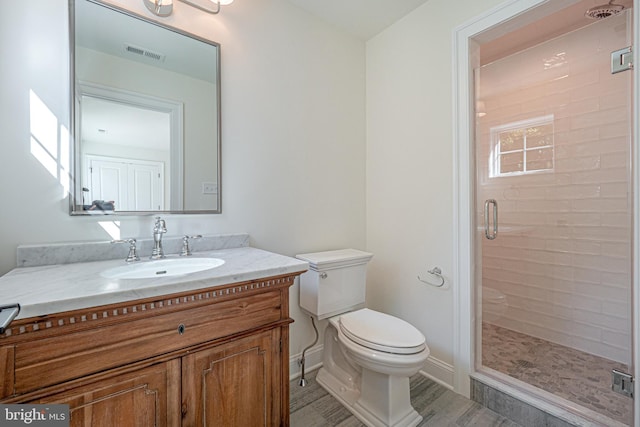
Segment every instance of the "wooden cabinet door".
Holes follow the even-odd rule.
[[[271,330],[215,347],[197,352],[183,358],[182,369],[183,386],[182,391],[183,426],[201,427],[208,426],[249,426],[253,427],[268,426],[279,426],[281,422],[280,406],[281,402],[279,355],[280,351],[280,329]]]
[[[32,403],[58,403],[70,405],[70,427],[154,427],[178,426],[180,422],[180,360],[173,360],[126,374],[119,375],[103,380],[43,398]]]

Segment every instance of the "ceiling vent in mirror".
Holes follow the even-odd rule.
[[[144,48],[130,44],[125,43],[124,48],[127,53],[152,60],[162,62],[164,62],[166,55]]]

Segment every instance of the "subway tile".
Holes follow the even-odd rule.
[[[602,302],[599,298],[591,296],[587,294],[575,294],[573,299],[572,306],[575,309],[592,312],[598,313],[602,312]]]
[[[546,199],[549,200],[585,199],[596,198],[600,196],[601,188],[600,184],[572,184],[574,185],[557,186],[547,189],[546,194]]]
[[[629,228],[623,225],[618,227],[612,226],[593,227],[576,225],[571,227],[576,236],[578,236],[582,239],[612,242],[627,242],[629,238]]]
[[[591,113],[596,113],[600,111],[600,103],[598,98],[594,96],[585,99],[578,102],[569,102],[561,104],[555,104],[550,113],[553,113],[555,118],[570,118]],[[568,94],[564,92],[563,97],[569,98]]]
[[[630,313],[631,309],[628,302],[616,301],[602,301],[602,312],[607,315],[624,319],[630,319]]]
[[[598,132],[593,132],[593,130],[581,128],[582,129],[571,129],[560,131],[554,128],[554,142],[556,146],[560,145],[569,144],[576,144],[590,142],[599,142]]]
[[[551,293],[551,297],[554,304],[560,307],[564,310],[572,307],[574,294],[569,289],[565,292],[555,289]]]
[[[573,251],[573,247],[574,245],[572,240],[566,239],[546,239],[545,242],[545,249],[551,251],[556,252],[560,252],[569,253]]]
[[[622,331],[629,331],[629,321],[616,316],[607,315],[600,313],[596,313],[575,308],[572,311],[572,316],[574,320],[591,324],[592,325],[599,325],[613,330]]]
[[[582,171],[573,172],[571,176],[572,178],[572,183],[593,183],[616,182],[628,182],[629,178],[629,172],[622,168],[600,168],[596,170]]]
[[[605,199],[615,198],[620,199],[630,197],[629,192],[630,192],[629,183],[604,183],[600,185],[601,189],[601,197]]]
[[[613,301],[628,302],[630,297],[630,292],[626,289],[619,287],[611,287],[599,282],[598,283],[578,282],[576,284],[576,288],[579,292],[583,292],[596,298],[607,299]]]
[[[571,210],[571,202],[567,200],[557,200],[552,201],[546,200],[541,201],[533,200],[519,200],[516,204],[516,208],[518,212],[536,212],[543,213],[551,211],[552,212],[567,212]]]
[[[617,348],[599,341],[584,339],[578,340],[574,338],[571,342],[572,346],[577,349],[593,355],[620,362],[629,360],[628,350]]]
[[[603,284],[609,285],[614,287],[618,287],[624,290],[628,298],[630,295],[631,284],[630,283],[630,276],[629,272],[624,273],[614,272],[608,272],[601,272],[601,280]]]
[[[612,256],[608,253],[601,257],[601,269],[603,273],[621,274],[625,274],[631,270],[631,256],[624,256],[620,257]]]
[[[546,94],[549,95],[560,92],[568,92],[593,84],[598,83],[600,79],[599,74],[596,70],[591,69],[580,73],[571,74],[569,78],[554,81],[546,85]]]
[[[588,340],[603,344],[603,333],[602,329],[593,327],[593,325],[586,324],[579,322],[567,321],[564,329],[563,330],[567,331],[570,336],[571,334],[573,338],[573,342],[578,342]],[[602,355],[602,352],[597,353]]]
[[[620,349],[629,350],[630,346],[629,334],[625,332],[626,333],[604,329],[602,332],[602,343],[608,345],[614,346]]]
[[[626,213],[628,210],[628,201],[626,199],[609,199],[605,201],[601,200],[597,201],[598,202],[583,200],[572,200],[570,203],[570,210],[578,212],[589,211],[594,211],[594,205],[596,210],[607,214],[610,213]]]
[[[594,155],[590,156],[582,156],[563,159],[564,158],[556,159],[555,162],[555,169],[561,173],[566,172],[577,172],[591,170],[596,170],[600,168],[600,161],[601,163],[600,155]]]
[[[625,259],[630,262],[631,258],[631,247],[630,242],[623,242],[613,243],[605,242],[601,244],[602,249],[602,253],[607,254],[611,256]],[[625,216],[623,216],[624,220],[617,222],[620,223],[629,219]],[[616,219],[611,219],[614,221]]]
[[[626,107],[629,103],[630,91],[626,84],[623,84],[621,89],[617,91],[611,91],[600,95],[598,99],[599,99],[599,105],[601,109],[604,109],[620,107]]]
[[[604,168],[622,168],[628,171],[630,167],[629,162],[629,156],[628,152],[617,152],[615,153],[603,153],[601,156],[601,166]]]
[[[629,138],[630,133],[630,129],[628,125],[626,126],[619,123],[615,123],[611,124],[603,124],[598,128],[598,132],[601,139],[607,139],[611,138],[624,137]]]
[[[601,155],[604,153],[608,153],[613,151],[618,152],[627,152],[619,141],[624,141],[624,139],[614,139],[608,140],[614,142],[608,147],[604,147],[605,143],[598,139],[596,134],[592,140],[571,140],[560,142],[556,140],[555,149],[556,158],[560,159],[576,157],[593,156]]]
[[[588,241],[572,239],[572,243],[573,247],[573,252],[579,254],[588,254],[597,255],[603,253],[603,243],[596,241]]]
[[[571,258],[571,265],[580,268],[584,267],[585,268],[591,268],[602,269],[602,261],[600,255],[575,254],[574,254],[573,254]]]

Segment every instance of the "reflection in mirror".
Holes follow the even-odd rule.
[[[106,214],[134,214],[156,212],[187,213],[220,213],[219,46],[191,35],[168,28],[118,9],[88,0],[70,0],[73,21],[74,77],[74,192],[71,210],[72,215]]]

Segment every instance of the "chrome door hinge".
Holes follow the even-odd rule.
[[[611,73],[614,74],[625,71],[633,69],[633,53],[632,46],[629,46],[622,49],[615,51],[611,53]]]
[[[632,375],[613,369],[612,372],[612,390],[628,397],[633,398],[634,394],[634,379]]]

